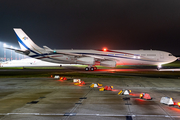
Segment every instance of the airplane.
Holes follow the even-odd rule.
[[[71,49],[67,50],[61,49],[52,49],[46,46],[40,47],[33,42],[26,34],[21,28],[14,28],[15,33],[16,35],[21,49],[6,48],[13,50],[18,53],[26,55],[30,57],[44,61],[61,64],[75,64],[88,65],[88,67],[85,67],[85,70],[88,71],[90,70],[93,71],[97,69],[96,65],[98,65],[108,67],[115,67],[118,65],[156,65],[158,70],[161,68],[161,65],[173,62],[174,61],[178,59],[170,53],[168,52],[156,50],[109,50],[105,48],[106,49],[99,50],[101,49],[81,50],[77,50]]]

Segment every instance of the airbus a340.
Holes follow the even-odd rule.
[[[158,69],[160,68],[162,64],[166,64],[175,61],[177,58],[170,53],[168,52],[156,50],[106,50],[108,49],[98,50],[93,49],[91,50],[74,50],[50,49],[50,48],[46,46],[40,47],[33,42],[23,31],[22,29],[18,28],[14,28],[19,44],[21,49],[15,49],[9,48],[7,49],[15,50],[15,52],[23,54],[33,58],[39,59],[43,61],[46,61],[54,63],[63,64],[78,64],[87,65],[89,66],[85,68],[86,71],[90,70],[92,71],[96,69],[97,69],[96,65],[99,65],[107,67],[116,67],[116,65],[157,65]]]

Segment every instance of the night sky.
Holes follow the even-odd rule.
[[[18,44],[13,28],[22,28],[25,32],[35,43],[41,47],[45,45],[53,49],[55,48],[62,49],[101,49],[104,47],[111,49],[121,50],[126,49],[134,50],[141,49],[150,49],[167,51],[175,55],[180,55],[180,0],[0,0],[0,41],[12,45],[18,46]]]

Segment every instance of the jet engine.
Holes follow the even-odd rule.
[[[108,60],[104,61],[101,61],[100,64],[101,66],[110,67],[116,67],[116,61],[113,61]]]
[[[76,63],[79,64],[90,65],[94,65],[95,61],[96,60],[92,57],[80,57],[82,58],[77,58]]]

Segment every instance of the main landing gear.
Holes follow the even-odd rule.
[[[157,68],[158,72],[162,67],[161,65],[158,65]]]
[[[97,67],[86,67],[85,70],[87,71],[91,70],[92,71],[97,70]]]

